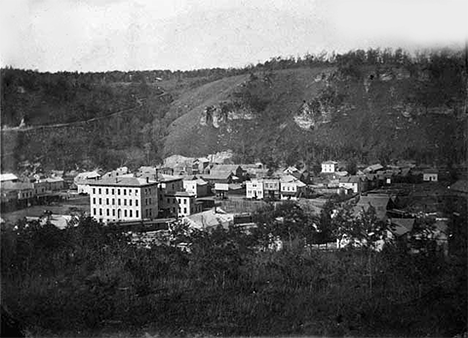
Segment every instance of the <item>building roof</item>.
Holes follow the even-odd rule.
[[[423,174],[437,174],[440,172],[436,169],[430,168],[432,169],[425,169],[423,172]]]
[[[43,179],[38,182],[42,182],[51,183],[56,182],[62,182],[64,181],[63,178],[59,177],[50,177]]]
[[[1,183],[1,190],[14,190],[18,191],[19,190],[23,190],[34,189],[34,187],[33,183],[20,182],[16,182],[6,181]]]
[[[0,182],[16,180],[19,178],[17,176],[11,173],[7,173],[3,174],[0,174]]]
[[[174,181],[183,180],[183,177],[179,176],[176,176],[159,173],[158,176],[158,181],[161,182],[169,182]]]
[[[220,225],[224,228],[228,228],[229,226],[234,224],[234,215],[225,213],[224,211],[219,208],[216,208],[192,215],[183,218],[188,222],[190,227],[201,229],[205,229],[214,228]]]
[[[340,178],[339,181],[341,183],[357,183],[361,182],[365,180],[365,178],[355,175],[351,176],[349,176]]]
[[[335,161],[330,161],[332,160],[328,161],[322,162],[322,164],[332,164],[336,165],[339,163]]]
[[[92,179],[99,178],[101,175],[95,171],[91,171],[93,172],[84,172],[80,173],[75,176],[75,181],[82,180]]]
[[[468,180],[460,180],[449,186],[450,191],[451,190],[466,193],[468,193]]]
[[[175,192],[173,195],[177,197],[195,197],[195,194],[184,191],[178,191],[179,192]]]
[[[391,223],[393,226],[391,230],[395,235],[400,236],[405,234],[409,232],[413,229],[415,221],[415,219],[413,218],[391,218]]]
[[[152,185],[157,184],[157,181],[142,178],[130,177],[118,177],[114,178],[105,178],[98,180],[88,182],[90,186],[113,186],[134,187],[139,187]]]
[[[364,169],[365,172],[370,172],[377,171],[383,169],[383,166],[380,164],[373,164],[375,165],[371,165]]]

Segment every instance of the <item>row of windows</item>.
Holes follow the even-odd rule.
[[[93,194],[96,194],[96,190],[98,194],[102,194],[104,190],[105,192],[105,194],[109,194],[109,191],[112,195],[116,195],[114,194],[117,193],[117,195],[124,195],[124,196],[128,194],[130,197],[133,193],[136,196],[138,196],[138,189],[125,188],[121,189],[120,188],[116,189],[112,188],[93,188]],[[145,191],[146,193],[146,188]]]
[[[113,197],[112,199],[106,198],[105,201],[105,205],[115,205],[115,200]],[[117,199],[117,205],[119,205],[119,206],[123,204],[125,207],[127,204],[127,199]],[[98,204],[102,204],[103,200],[102,198],[95,199],[97,198],[93,197],[93,204],[96,204],[96,201],[98,201]],[[133,203],[131,199],[128,200],[128,205],[131,206],[132,206],[132,202]],[[139,206],[139,201],[137,200],[139,199],[135,200],[135,206]]]
[[[116,211],[115,209],[109,210],[110,209],[105,209],[106,216],[110,216],[111,212],[113,217],[114,217],[117,215],[118,218],[125,217],[133,217],[133,211],[131,210],[123,210],[123,216],[122,214],[122,210],[120,209]],[[99,208],[99,216],[103,216],[103,209],[101,208]],[[139,212],[137,209],[135,212],[135,217],[138,218],[139,216]],[[97,211],[95,207],[93,210],[93,214],[96,215],[97,215],[96,211]]]
[[[146,209],[145,212],[145,217],[152,217],[152,209]]]
[[[182,204],[187,204],[187,199],[173,198],[167,198],[167,202],[168,204],[173,203],[173,204],[180,203],[178,204],[184,203]]]

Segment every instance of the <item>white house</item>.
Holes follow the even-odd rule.
[[[147,178],[125,177],[100,179],[89,183],[90,197],[90,210],[91,216],[105,223],[123,221],[131,221],[155,218],[158,216],[158,183],[155,181],[151,181]]]
[[[367,190],[367,181],[366,177],[353,175],[354,176],[349,176],[341,178],[340,177],[339,183],[339,187],[347,190],[351,189],[354,193],[360,193],[363,191]]]
[[[195,195],[191,193],[187,192],[177,192],[173,195],[176,199],[178,204],[178,208],[176,211],[176,215],[180,217],[188,216],[194,214],[198,213],[202,211],[202,205],[200,202],[196,202]]]
[[[263,181],[254,179],[253,180],[247,181],[246,184],[246,196],[247,198],[258,199],[263,199],[264,195]]]
[[[306,186],[306,184],[294,177],[290,175],[289,175],[282,177],[280,181],[280,199],[285,200],[291,199],[296,200],[300,195],[302,193]]]
[[[423,181],[428,181],[437,182],[438,180],[438,170],[434,169],[428,169],[423,172]]]
[[[322,173],[333,173],[336,171],[337,171],[338,162],[334,161],[326,161],[321,164],[322,168]]]

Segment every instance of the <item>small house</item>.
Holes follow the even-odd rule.
[[[438,176],[439,174],[437,169],[428,169],[423,171],[423,181],[428,182],[437,182],[438,180]]]
[[[336,171],[337,171],[338,162],[334,161],[326,161],[321,164],[322,168],[322,173],[333,173]]]

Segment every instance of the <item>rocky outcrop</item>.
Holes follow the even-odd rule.
[[[236,107],[232,104],[228,103],[222,103],[218,106],[215,105],[207,106],[204,110],[201,115],[200,121],[200,125],[207,126],[212,126],[218,128],[223,125],[230,121],[237,120],[251,120],[255,118],[255,116],[252,111],[244,107]]]

